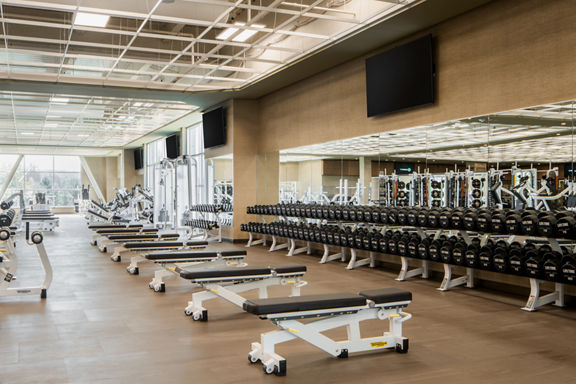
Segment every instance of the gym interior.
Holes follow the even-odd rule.
[[[576,12],[572,0],[262,0],[258,1],[196,0],[0,0],[1,41],[0,64],[0,383],[247,383],[344,383],[574,383],[576,342],[570,327],[576,325],[576,76]]]

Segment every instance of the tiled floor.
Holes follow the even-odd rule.
[[[526,297],[507,296],[486,291],[461,288],[443,294],[435,290],[439,282],[415,279],[402,283],[394,282],[396,271],[364,268],[347,272],[342,263],[318,264],[318,257],[302,255],[286,258],[284,251],[269,253],[262,247],[250,248],[248,260],[251,265],[300,263],[308,265],[307,282],[302,294],[353,291],[383,287],[400,287],[413,292],[414,300],[407,310],[415,316],[405,326],[405,333],[410,339],[410,352],[404,355],[388,352],[355,356],[345,360],[334,359],[304,342],[294,341],[282,345],[276,350],[288,360],[288,377],[265,376],[260,365],[249,366],[247,358],[251,342],[258,340],[261,332],[277,329],[269,322],[261,320],[222,300],[207,301],[210,321],[205,323],[194,322],[182,313],[192,289],[184,280],[169,280],[166,293],[155,293],[147,288],[154,266],[142,266],[140,276],[131,276],[125,272],[126,263],[114,263],[88,243],[91,234],[80,216],[63,216],[58,233],[46,235],[45,244],[54,267],[55,279],[45,301],[35,297],[0,298],[0,383],[261,383],[345,383],[362,382],[387,383],[576,383],[576,312],[573,308],[561,309],[550,307],[535,313],[526,313],[519,309]],[[32,248],[19,241],[18,250],[22,260],[22,269],[18,274],[20,283],[40,280],[39,262]],[[375,334],[384,330],[385,322],[369,321],[365,334]],[[279,287],[271,290],[272,295],[287,295],[287,289]]]

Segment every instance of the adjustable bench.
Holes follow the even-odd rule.
[[[147,241],[143,242],[128,242],[121,245],[122,246],[115,247],[114,251],[111,256],[111,260],[117,262],[121,262],[121,255],[124,253],[132,253],[152,251],[173,250],[186,250],[196,248],[205,247],[208,243],[204,241]]]
[[[116,234],[108,235],[106,239],[101,239],[98,243],[99,250],[102,252],[110,252],[112,247],[116,246],[120,246],[126,243],[137,242],[166,241],[177,241],[180,237],[180,233],[160,233],[156,232],[154,233],[146,233],[124,234]]]
[[[152,262],[161,266],[163,268],[155,271],[153,280],[149,283],[149,287],[157,292],[165,292],[165,285],[164,278],[169,277],[175,274],[179,275],[183,268],[192,269],[198,269],[219,268],[229,266],[243,266],[247,265],[243,261],[247,253],[245,250],[232,250],[230,251],[199,251],[177,252],[160,253],[160,252],[132,256],[130,265],[127,268],[127,272],[135,275],[139,275],[139,263],[146,262]],[[197,244],[208,245],[207,241],[196,241]]]
[[[134,227],[134,228],[110,229],[98,229],[92,238],[91,245],[98,245],[100,239],[106,239],[109,235],[122,234],[128,235],[129,234],[146,234],[157,233],[159,229],[151,228]]]
[[[208,317],[206,309],[202,306],[203,302],[217,297],[221,297],[242,308],[247,300],[237,293],[257,289],[260,299],[268,298],[267,287],[275,285],[289,285],[291,289],[291,296],[299,296],[301,287],[308,284],[300,279],[306,271],[306,265],[280,265],[267,267],[245,267],[199,270],[193,271],[181,270],[180,276],[204,288],[205,291],[192,293],[192,299],[184,310],[187,316],[192,315],[194,320],[207,321]]]
[[[257,315],[262,319],[269,319],[281,329],[261,334],[261,341],[253,343],[248,358],[251,363],[262,362],[264,370],[267,374],[274,373],[279,376],[286,376],[286,360],[275,352],[275,345],[299,338],[321,349],[335,357],[345,358],[351,353],[366,351],[380,351],[384,349],[393,349],[397,352],[405,354],[408,350],[408,339],[402,336],[402,323],[412,317],[402,310],[411,302],[412,297],[411,292],[391,288],[363,291],[357,294],[343,293],[280,298],[246,300],[242,306],[247,312]],[[371,319],[389,320],[389,331],[380,336],[365,338],[361,337],[359,322]],[[334,341],[322,333],[345,325],[349,339],[341,341]],[[299,319],[315,319],[304,324]]]

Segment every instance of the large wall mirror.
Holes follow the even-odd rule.
[[[574,101],[565,101],[464,119],[364,136],[285,150],[280,153],[280,172],[279,201],[330,204],[373,204],[385,206],[459,207],[484,208],[527,208],[550,209],[575,206],[572,190],[572,172],[576,146],[574,139]]]

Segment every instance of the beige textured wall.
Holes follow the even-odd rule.
[[[435,105],[370,119],[366,115],[364,58],[357,59],[273,93],[260,100],[261,122],[260,133],[261,151],[265,152],[432,123],[576,98],[576,51],[573,46],[576,39],[576,13],[574,0],[502,0],[494,2],[441,24],[424,33],[432,32],[437,39],[438,96]]]
[[[233,160],[229,159],[218,159],[214,161],[214,181],[229,181],[233,180]]]
[[[118,187],[120,179],[118,173],[118,158],[114,157],[85,157],[86,161],[92,172],[94,177],[106,199],[109,200],[115,196],[114,189]],[[81,181],[83,185],[91,184],[83,169],[81,175]],[[98,198],[93,187],[90,188],[90,198],[93,199],[98,200]]]

